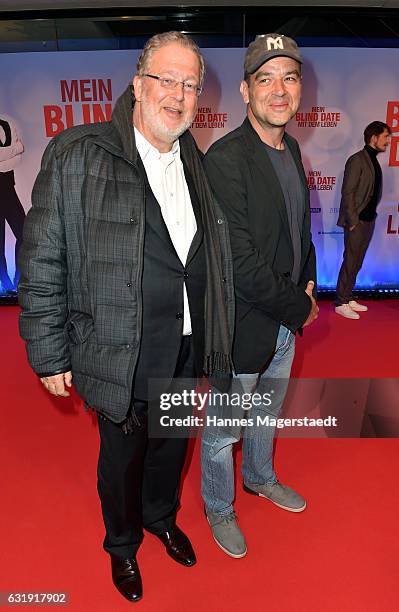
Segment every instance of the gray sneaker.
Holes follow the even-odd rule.
[[[237,518],[234,512],[233,512],[226,516],[219,515],[206,510],[207,519],[211,527],[213,537],[218,546],[228,555],[234,558],[241,558],[245,556],[247,552],[247,546],[243,535],[237,523]]]
[[[305,499],[289,487],[277,481],[275,483],[271,484],[260,485],[251,483],[247,485],[244,482],[243,487],[245,491],[251,494],[260,496],[270,500],[276,505],[281,508],[293,512],[302,512],[306,507],[306,503]]]

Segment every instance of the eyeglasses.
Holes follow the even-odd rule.
[[[202,87],[200,87],[195,83],[188,81],[178,81],[169,77],[167,78],[149,74],[144,74],[142,76],[151,78],[157,80],[164,89],[171,90],[175,90],[177,86],[181,84],[185,93],[194,95],[199,96],[202,91]]]

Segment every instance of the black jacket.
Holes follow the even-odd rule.
[[[365,148],[359,151],[348,158],[345,167],[341,193],[342,193],[339,215],[337,225],[348,228],[357,225],[359,221],[359,215],[369,203],[374,191],[375,171],[370,156]],[[378,197],[378,201],[381,199],[382,191],[382,182]]]
[[[261,372],[267,365],[274,353],[279,326],[283,324],[295,333],[307,319],[312,304],[304,289],[309,279],[316,281],[315,251],[311,239],[309,193],[298,144],[295,139],[286,134],[285,140],[295,160],[306,194],[305,212],[302,231],[302,250],[300,280],[297,286],[291,279],[293,264],[293,250],[285,202],[278,178],[261,141],[247,118],[241,126],[212,145],[205,156],[205,169],[215,195],[228,220],[233,257],[236,300],[236,319],[233,358],[236,373]]]

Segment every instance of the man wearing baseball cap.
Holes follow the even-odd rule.
[[[244,76],[239,89],[247,108],[247,116],[242,125],[212,145],[205,158],[205,168],[213,190],[228,219],[234,266],[236,305],[236,318],[233,353],[235,380],[246,394],[251,393],[253,402],[248,415],[254,424],[242,430],[243,444],[242,472],[244,491],[269,500],[279,507],[292,512],[302,512],[307,502],[291,488],[279,482],[273,468],[272,456],[275,427],[260,424],[278,417],[286,391],[294,354],[295,333],[310,324],[317,318],[318,310],[314,295],[316,279],[315,251],[311,240],[309,195],[298,143],[284,129],[298,109],[301,95],[301,53],[294,40],[281,34],[272,33],[259,36],[248,47],[244,63]],[[202,443],[202,490],[207,518],[215,541],[225,553],[235,558],[243,557],[247,551],[245,539],[239,527],[233,507],[234,487],[232,448],[238,438],[223,425],[205,427]],[[267,387],[271,400],[255,404],[255,391],[262,398]],[[218,414],[217,408],[210,407],[207,414]]]

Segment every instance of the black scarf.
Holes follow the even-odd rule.
[[[204,370],[208,377],[216,377],[229,375],[231,371],[231,330],[229,317],[226,308],[223,285],[228,281],[223,272],[222,255],[219,233],[218,221],[227,222],[220,215],[216,215],[216,207],[213,196],[204,172],[201,157],[193,137],[187,130],[180,139],[181,151],[195,185],[197,195],[200,202],[204,230],[207,273],[207,282],[205,304],[205,357]]]

